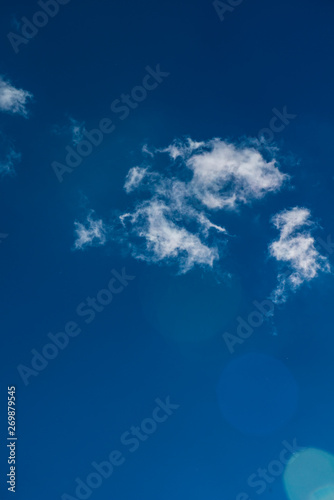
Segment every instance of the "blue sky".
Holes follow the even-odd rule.
[[[290,1],[170,2],[96,2],[69,0],[41,2],[15,0],[1,4],[0,33],[0,173],[1,333],[1,489],[3,498],[11,497],[7,489],[7,386],[16,386],[17,434],[16,499],[170,499],[297,499],[316,494],[333,499],[334,478],[314,474],[315,464],[322,459],[334,477],[333,394],[333,263],[334,255],[333,182],[333,3],[327,0],[318,3]],[[298,466],[310,483],[298,485]],[[261,469],[270,470],[269,479],[258,478]],[[298,451],[297,460],[285,464]]]

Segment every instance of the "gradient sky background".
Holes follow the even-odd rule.
[[[245,319],[254,308],[252,301],[265,299],[276,285],[278,264],[268,257],[268,244],[279,236],[269,219],[287,207],[304,206],[310,209],[314,220],[320,222],[314,236],[325,239],[334,232],[333,199],[333,23],[334,7],[332,1],[245,0],[221,22],[210,0],[122,2],[72,0],[28,43],[16,55],[7,38],[8,31],[19,32],[21,17],[31,18],[39,8],[36,1],[2,2],[0,19],[1,75],[35,96],[27,106],[29,117],[1,113],[1,131],[22,155],[13,175],[2,176],[0,183],[0,232],[9,236],[1,241],[1,395],[1,498],[11,497],[4,484],[7,471],[5,444],[7,385],[17,386],[17,500],[60,499],[64,492],[74,496],[76,476],[84,479],[92,470],[91,463],[105,460],[113,449],[122,449],[126,460],[90,497],[95,499],[200,500],[234,499],[244,490],[251,499],[259,497],[247,484],[247,477],[279,456],[285,440],[334,453],[333,276],[325,273],[290,295],[286,303],[277,307],[273,318],[230,354],[222,337],[225,332],[236,333],[238,315]],[[180,276],[176,265],[153,265],[133,258],[123,245],[110,241],[105,245],[74,252],[74,221],[82,221],[93,208],[97,217],[108,220],[115,211],[128,211],[129,198],[122,188],[128,170],[143,161],[142,146],[166,147],[176,138],[188,136],[200,141],[218,137],[232,141],[257,135],[273,118],[273,108],[284,109],[297,116],[275,139],[281,159],[281,170],[292,177],[291,186],[235,213],[222,212],[215,215],[215,223],[224,225],[235,235],[215,270],[198,267]],[[94,129],[103,117],[115,119],[116,130],[60,184],[50,164],[62,160],[71,138],[66,132],[70,117],[85,124],[87,130]],[[48,340],[47,334],[59,332],[73,319],[83,330],[26,388],[17,371],[18,364],[30,365],[32,348],[40,351]],[[120,435],[152,414],[157,398],[167,398],[181,407],[132,455],[120,442]],[[106,286],[113,270],[123,269],[136,277],[88,326],[76,313],[77,305]],[[157,67],[171,74],[122,122],[110,111],[110,103],[142,82],[146,66]],[[273,388],[253,386],[249,380],[248,356],[272,356],[286,367],[289,390],[270,410],[263,394],[276,393],[285,382],[283,366],[265,362]],[[265,436],[249,435],[257,423],[249,413],[252,403],[269,414],[270,430]],[[275,500],[287,498],[280,475],[260,497]],[[224,383],[228,388],[232,424],[224,414]],[[237,428],[233,404],[246,410],[240,420],[245,432]],[[332,265],[334,256],[323,251]],[[230,272],[230,279],[216,276]],[[58,126],[64,133],[53,133]]]

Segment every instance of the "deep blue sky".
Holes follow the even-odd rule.
[[[14,176],[3,176],[0,181],[0,233],[9,234],[1,243],[1,405],[1,498],[11,497],[4,484],[7,471],[5,444],[7,385],[17,385],[17,499],[60,499],[64,492],[74,496],[76,476],[84,479],[93,470],[90,463],[104,461],[112,450],[121,448],[127,461],[91,495],[95,499],[235,499],[241,491],[256,499],[257,493],[247,486],[247,477],[279,456],[283,439],[334,453],[333,352],[333,276],[324,274],[299,289],[285,304],[276,308],[275,315],[230,355],[222,337],[225,330],[235,334],[238,316],[246,318],[254,308],[252,301],[264,299],[275,286],[278,266],[268,258],[267,244],[278,236],[269,219],[280,210],[294,206],[307,206],[318,223],[317,236],[334,235],[333,200],[333,23],[334,7],[332,1],[245,0],[221,22],[210,1],[124,2],[72,0],[28,43],[16,55],[7,38],[8,31],[18,32],[21,17],[31,19],[39,7],[35,1],[2,1],[0,21],[1,47],[0,74],[35,96],[28,105],[29,119],[1,112],[1,132],[11,139],[23,156]],[[218,263],[221,270],[232,274],[230,280],[217,280],[212,271],[196,267],[181,277],[174,266],[149,264],[137,260],[115,242],[81,251],[74,251],[74,221],[83,219],[91,208],[106,220],[114,211],[127,211],[129,200],[122,187],[128,170],[142,161],[142,144],[165,148],[176,138],[191,136],[195,141],[218,137],[232,141],[255,136],[270,123],[274,108],[283,109],[298,116],[275,138],[284,171],[293,178],[290,187],[235,213],[218,213],[214,222],[228,226],[237,237],[231,239],[227,256]],[[70,135],[53,133],[54,126],[65,127],[70,116],[94,129],[103,117],[113,118],[117,129],[72,173],[59,184],[50,163],[63,160]],[[31,362],[31,348],[40,351],[48,340],[47,334],[62,331],[66,322],[74,320],[83,330],[26,388],[16,368]],[[90,325],[76,315],[77,305],[106,286],[113,270],[123,269],[136,277]],[[112,102],[142,82],[146,66],[157,67],[171,74],[123,122],[109,110]],[[121,434],[152,415],[156,398],[181,405],[133,455],[120,442]],[[268,393],[283,390],[282,405],[260,396],[267,393],[263,383],[244,386],[233,370],[246,378],[257,355],[273,356],[279,364],[263,363],[275,381]],[[246,416],[253,400],[271,423],[269,435],[248,435],[259,424]],[[242,430],[225,415],[223,384],[228,382],[232,415],[234,398],[246,409],[240,417]],[[273,500],[286,499],[281,476],[261,496]],[[298,390],[298,401],[294,391],[282,388],[286,368]]]

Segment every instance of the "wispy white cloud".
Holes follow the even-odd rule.
[[[15,165],[21,161],[21,154],[15,150],[14,146],[11,142],[5,135],[0,133],[0,175],[2,176],[9,175],[13,175],[15,172]]]
[[[222,210],[238,210],[240,206],[262,198],[269,193],[279,191],[289,176],[281,172],[275,158],[267,160],[254,145],[248,144],[238,146],[219,139],[203,142],[188,140],[176,141],[164,149],[149,150],[146,146],[143,152],[150,156],[150,163],[154,162],[156,156],[162,154],[168,155],[170,164],[163,174],[151,165],[131,168],[126,178],[124,188],[127,193],[139,191],[140,196],[132,211],[121,215],[120,219],[127,232],[133,255],[137,258],[152,262],[177,262],[181,272],[186,272],[195,265],[212,267],[219,258],[228,236],[227,229],[211,221],[215,212]]]
[[[219,258],[218,250],[216,246],[210,246],[202,237],[204,232],[206,235],[211,225],[208,220],[201,221],[196,219],[197,214],[193,214],[195,223],[197,221],[197,232],[192,232],[186,228],[188,218],[186,211],[181,215],[174,211],[175,207],[168,205],[168,200],[164,200],[158,197],[155,197],[139,205],[133,213],[124,214],[120,217],[124,225],[130,224],[129,233],[144,239],[144,246],[139,243],[132,246],[133,254],[136,258],[150,262],[171,262],[177,260],[181,273],[186,272],[195,265],[206,265],[212,267],[215,260]],[[182,216],[182,222],[178,219]],[[212,225],[212,227],[218,228],[219,227]],[[223,228],[218,229],[224,232]]]
[[[125,192],[129,193],[137,189],[142,182],[147,172],[146,168],[137,167],[133,167],[128,172],[124,186]]]
[[[94,219],[94,213],[92,210],[88,215],[84,223],[78,222],[80,221],[75,221],[74,225],[75,229],[75,238],[74,248],[77,250],[81,250],[89,246],[97,246],[105,244],[106,240],[107,231],[107,227],[101,219]]]
[[[239,147],[218,139],[214,139],[195,151],[191,150],[191,154],[185,159],[185,164],[193,173],[190,187],[195,197],[205,206],[209,209],[229,209],[234,210],[243,204],[249,204],[256,200],[263,198],[267,193],[279,191],[289,176],[280,171],[275,159],[266,160],[260,152],[253,147],[246,145]]]
[[[14,87],[11,83],[2,76],[0,76],[0,110],[4,112],[15,114],[19,114],[25,117],[29,116],[28,115],[28,111],[26,107],[28,101],[32,99],[33,95],[29,92],[22,89],[18,89]]]
[[[73,144],[77,145],[78,144],[84,139],[85,123],[84,122],[80,122],[71,117],[70,118],[70,123],[71,121],[70,127],[70,131],[72,136],[72,140]]]
[[[78,145],[84,138],[85,127],[85,123],[77,120],[70,116],[68,116],[68,124],[60,126],[56,124],[53,128],[53,132],[56,134],[65,134],[71,136],[71,140],[74,145]]]
[[[15,173],[15,166],[21,159],[21,154],[12,149],[6,156],[4,159],[0,159],[0,175],[11,175]]]
[[[164,153],[168,153],[173,160],[176,160],[178,157],[185,158],[189,156],[196,150],[206,145],[206,143],[202,141],[200,142],[194,141],[190,138],[183,141],[181,140],[176,140],[170,145],[168,147],[156,150],[158,152]]]
[[[318,276],[320,272],[330,272],[330,266],[327,258],[319,253],[315,245],[315,240],[311,233],[317,225],[312,221],[310,211],[305,208],[295,207],[289,210],[285,210],[277,214],[273,217],[272,221],[276,228],[280,231],[280,235],[279,239],[271,243],[269,249],[270,255],[280,262],[286,263],[289,268],[289,272],[278,276],[278,285],[273,294],[274,301],[278,303],[285,302],[290,291],[295,292],[304,282],[308,282]]]

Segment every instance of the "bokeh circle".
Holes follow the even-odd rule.
[[[334,500],[334,456],[321,450],[312,448],[306,448],[294,456],[287,465],[284,474],[284,486],[289,499],[292,500]]]

